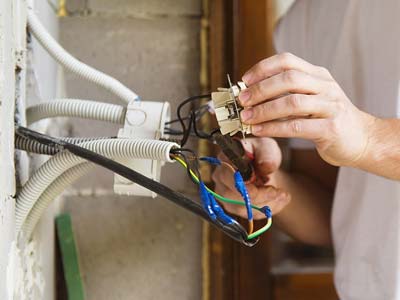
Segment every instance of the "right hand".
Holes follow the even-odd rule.
[[[273,215],[279,213],[290,201],[290,194],[283,190],[276,187],[275,174],[279,168],[282,158],[281,152],[276,141],[270,138],[249,138],[242,142],[246,150],[254,155],[254,164],[257,180],[253,183],[246,184],[252,203],[260,207],[267,205],[271,208]],[[219,166],[214,172],[212,177],[215,184],[215,191],[225,197],[237,200],[243,201],[241,196],[235,188],[232,170],[224,166]],[[229,212],[243,218],[247,218],[246,207],[227,203],[222,203],[225,209]],[[264,219],[265,215],[257,211],[253,211],[254,219]],[[230,162],[221,152],[219,158],[224,161]]]

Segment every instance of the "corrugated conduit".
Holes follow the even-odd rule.
[[[15,138],[15,148],[21,150],[31,153],[46,155],[54,155],[60,151],[58,149],[40,143],[34,140],[31,140],[17,135]],[[112,139],[109,137],[59,137],[58,139],[74,144],[78,144],[90,141],[99,140]]]
[[[69,169],[62,174],[55,180],[51,183],[47,189],[41,194],[40,198],[36,201],[28,215],[22,227],[23,237],[29,239],[36,225],[45,211],[56,197],[60,195],[66,188],[72,184],[77,180],[92,170],[95,164],[89,162],[85,162],[77,165]]]
[[[134,100],[139,100],[139,96],[116,79],[78,60],[70,54],[49,34],[36,15],[33,10],[32,4],[29,5],[27,16],[28,18],[28,27],[39,42],[55,60],[67,69],[85,79],[103,87],[123,100],[128,103]]]
[[[124,124],[126,112],[126,108],[120,105],[92,101],[88,100],[70,99],[57,99],[50,102],[41,103],[27,108],[26,115],[28,125],[45,118],[60,117],[73,117],[96,120],[120,124]]]
[[[23,187],[17,197],[16,206],[16,228],[19,233],[30,211],[45,190],[50,186],[53,181],[66,171],[79,164],[85,162],[85,160],[66,151],[62,151],[51,158],[47,161],[34,173]],[[180,146],[175,143],[161,141],[142,139],[107,139],[85,142],[79,145],[110,158],[119,158],[126,157],[142,159],[148,159],[172,162],[170,155],[170,149]]]

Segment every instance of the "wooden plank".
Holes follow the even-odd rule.
[[[276,275],[273,280],[275,289],[274,290],[274,300],[290,300],[294,299],[299,300],[337,300],[338,298],[333,283],[333,278],[332,274],[292,274],[288,275]]]
[[[254,0],[250,1],[238,0],[234,0],[234,22],[233,26],[234,34],[233,38],[234,60],[233,78],[237,81],[253,65],[257,62],[265,58],[274,54],[273,40],[272,36],[275,17],[274,1],[270,0]]]
[[[267,232],[260,237],[260,241],[252,248],[245,247],[234,243],[234,261],[235,269],[234,280],[235,292],[234,299],[261,299],[265,300],[272,299],[272,294],[273,288],[270,273],[270,256],[269,254],[271,245],[270,240],[270,233]],[[264,225],[265,221],[255,222],[256,229]],[[247,220],[241,223],[246,228],[247,224]]]
[[[274,17],[273,0],[256,0],[252,1],[234,0],[233,17],[234,22],[233,27],[234,32],[233,39],[233,46],[234,51],[233,58],[233,77],[235,81],[240,80],[243,74],[253,65],[262,59],[273,54],[272,39],[272,25]],[[234,260],[233,262],[235,267],[234,280],[235,292],[234,299],[272,299],[272,287],[271,283],[269,253],[270,244],[269,233],[262,236],[258,244],[252,248],[247,248],[237,244],[233,245]],[[247,226],[246,221],[242,225]],[[257,226],[262,226],[259,222]]]
[[[209,35],[209,53],[210,87],[211,91],[215,91],[218,87],[227,86],[226,74],[231,73],[232,75],[233,67],[233,50],[232,45],[233,35],[232,26],[233,28],[232,14],[233,6],[232,1],[224,0],[214,0],[209,2],[209,20],[210,24]]]
[[[208,7],[209,25],[209,87],[211,91],[215,91],[219,87],[226,86],[226,73],[232,73],[232,60],[233,56],[232,41],[232,1],[228,0],[211,0]],[[233,258],[233,241],[228,238],[218,230],[207,225],[203,226],[203,234],[207,239],[207,245],[203,245],[209,253],[202,257],[208,261],[203,261],[205,275],[204,276],[207,280],[204,284],[209,291],[203,292],[203,300],[215,299],[224,300],[233,299],[234,286],[233,283],[234,267]]]
[[[209,2],[209,52],[210,88],[212,92],[222,86],[226,86],[226,74],[230,74],[234,80],[240,79],[243,72],[257,61],[271,54],[272,43],[268,38],[271,32],[267,18],[271,11],[271,0],[263,1],[214,0]],[[218,299],[222,300],[229,299],[270,299],[272,289],[270,285],[268,248],[269,240],[264,236],[258,245],[252,248],[247,248],[231,240],[215,229],[206,226],[204,234],[209,238],[208,255],[204,256],[209,260],[206,268],[208,281],[207,299]]]
[[[59,245],[60,249],[66,287],[69,300],[84,300],[85,298],[84,290],[79,266],[78,254],[75,242],[72,226],[71,218],[69,214],[61,214],[56,219],[56,225],[58,240]]]

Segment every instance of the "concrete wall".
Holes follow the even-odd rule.
[[[88,299],[201,299],[201,223],[199,219],[161,198],[118,197],[112,193],[113,176],[105,171],[98,169],[78,183],[66,197],[66,210],[71,212],[78,245]],[[60,30],[61,43],[78,58],[116,77],[133,89],[145,100],[166,100],[171,102],[174,112],[177,103],[186,97],[199,93],[199,36],[201,8],[200,0],[165,1],[161,0],[120,0],[116,1],[96,0],[67,0],[70,16],[61,19]],[[66,78],[67,96],[119,103],[115,97],[95,86],[67,73]],[[69,134],[77,136],[92,136],[115,135],[118,127],[108,124],[75,120],[69,126]],[[177,166],[169,166],[163,169],[162,181],[176,189],[195,196],[195,189],[187,179],[184,171]]]

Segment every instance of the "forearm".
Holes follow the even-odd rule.
[[[288,191],[292,198],[290,204],[277,215],[274,218],[274,222],[283,230],[294,238],[306,243],[318,245],[331,245],[330,217],[332,200],[333,194],[309,177],[294,173],[288,173],[284,171],[278,171],[276,175],[277,186]]]
[[[356,161],[355,167],[362,169],[369,172],[395,180],[400,180],[400,119],[381,119],[372,117],[368,127],[369,135],[368,143],[366,148],[360,159]]]

